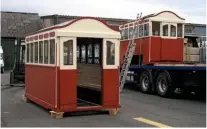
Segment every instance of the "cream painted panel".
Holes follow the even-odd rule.
[[[106,38],[119,39],[121,38],[121,34],[119,32],[115,33],[111,33],[99,32],[86,32],[88,31],[82,32],[76,32],[66,31],[58,30],[56,33],[57,36],[63,36],[78,37],[84,37],[99,38]]]
[[[119,54],[120,50],[119,47],[120,49],[120,41],[117,39],[104,39],[103,42],[103,69],[117,69],[119,66],[119,62],[120,58]],[[107,41],[109,41],[113,43],[115,43],[115,64],[113,65],[107,65],[106,62],[107,56],[106,58],[107,52],[107,46],[106,45]]]
[[[61,70],[68,69],[77,69],[77,63],[76,59],[77,61],[76,56],[76,45],[77,47],[76,42],[76,38],[72,37],[60,37],[60,46],[59,44],[60,48],[59,50],[60,54],[60,68]],[[64,55],[63,57],[64,52],[63,48],[63,44],[66,40],[67,42],[69,40],[73,40],[73,64],[71,65],[64,65],[63,61],[64,63]]]
[[[85,33],[89,32],[98,33],[109,33],[114,34],[112,33],[116,34],[120,32],[118,32],[113,30],[107,27],[106,25],[99,21],[92,19],[84,19],[80,20],[64,28],[59,29],[59,30],[64,31],[77,32],[81,32]]]
[[[151,17],[150,20],[155,21],[162,21],[173,22],[177,22],[182,23],[186,21],[184,20],[183,20],[178,17],[174,14],[169,12],[164,12],[154,17]]]

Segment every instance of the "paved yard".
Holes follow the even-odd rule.
[[[94,112],[90,116],[91,112],[87,112],[71,114],[66,115],[63,119],[52,119],[48,111],[35,104],[31,103],[25,103],[21,98],[24,92],[24,87],[15,87],[1,86],[1,125],[4,127],[148,127],[161,126],[184,127],[206,127],[206,105],[205,100],[200,100],[196,98],[191,96],[185,97],[181,97],[178,99],[169,99],[163,98],[153,95],[149,95],[143,94],[129,87],[124,89],[123,93],[121,93],[121,103],[122,107],[119,114],[115,116],[110,116],[105,112]],[[2,84],[8,84],[9,77],[7,73],[2,76]],[[133,119],[137,117],[137,120]]]

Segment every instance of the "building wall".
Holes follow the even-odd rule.
[[[79,17],[77,16],[64,16],[53,15],[49,16],[45,16],[41,17],[41,19],[44,25],[44,27],[48,27],[51,26],[61,23],[71,20],[76,19]],[[105,21],[114,28],[118,29],[119,25],[121,25],[127,22],[129,20],[125,19],[127,20],[118,20],[114,19],[114,20],[110,18],[111,19],[104,18],[106,19],[101,19]]]
[[[4,54],[3,57],[5,65],[5,70],[8,71],[6,70],[11,70],[13,68],[15,60],[15,39],[9,38],[11,39],[7,38],[7,39],[2,38],[1,41],[1,45],[3,49]]]

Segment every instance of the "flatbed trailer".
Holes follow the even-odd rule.
[[[146,93],[156,93],[161,96],[164,97],[169,97],[173,95],[177,89],[180,89],[180,91],[187,92],[193,92],[200,95],[206,92],[206,65],[204,64],[164,64],[156,63],[152,65],[131,65],[129,68],[128,79],[125,83],[133,83],[140,88],[141,92]]]
[[[146,93],[150,93],[154,92],[161,96],[166,97],[173,95],[177,91],[192,91],[197,94],[204,93],[206,88],[206,44],[200,39],[206,36],[195,33],[194,28],[188,25],[188,28],[185,23],[185,19],[181,17],[173,12],[169,11],[163,11],[161,12],[152,14],[142,17],[139,22],[131,21],[120,26],[119,28],[121,32],[120,53],[120,66],[123,66],[122,72],[128,70],[127,78],[126,83],[135,83],[139,87],[142,92]],[[130,53],[133,53],[132,59],[131,57]],[[134,29],[137,29],[136,33],[135,34]]]

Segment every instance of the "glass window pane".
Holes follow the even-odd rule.
[[[40,41],[39,44],[39,63],[43,63],[43,41]]]
[[[144,36],[149,36],[149,23],[145,24],[144,25]]]
[[[30,62],[33,63],[33,43],[30,43]]]
[[[128,30],[130,29],[127,28],[125,29],[124,30],[124,39],[128,39]]]
[[[50,64],[55,64],[55,51],[56,53],[55,48],[55,39],[51,39],[50,42]]]
[[[106,56],[107,59],[106,64],[109,65],[114,65],[115,63],[115,44],[109,41],[106,42],[107,52],[107,58]]]
[[[143,25],[139,25],[139,37],[143,37]]]
[[[63,53],[64,55],[63,54],[64,58],[64,65],[72,65],[73,63],[73,40],[69,40],[63,43]]]
[[[134,33],[135,33],[135,38],[138,38],[139,37],[139,33],[138,26],[136,26],[136,29]]]
[[[170,28],[171,32],[170,33],[171,37],[176,37],[176,26],[173,25],[172,24]]]
[[[152,22],[152,32],[153,36],[160,36],[160,22]]]
[[[121,40],[125,39],[124,38],[124,29],[122,29],[121,32]]]
[[[27,57],[26,55],[27,59],[26,61],[28,64],[29,60],[29,55],[30,57],[29,52],[30,54],[29,48],[29,44],[27,44]]]
[[[35,42],[35,63],[38,63],[38,42]]]
[[[88,47],[88,54],[87,52],[88,58],[88,62],[89,64],[93,63],[92,60],[93,56],[92,58],[92,44],[89,44]]]
[[[85,45],[82,45],[81,48],[81,63],[85,63],[86,59],[86,55],[85,52],[86,54],[85,49],[86,51]]]
[[[129,37],[131,40],[133,33],[133,27],[130,27],[129,30]]]
[[[48,64],[48,40],[45,40],[44,43],[44,64]]]
[[[183,37],[183,29],[182,24],[178,24],[177,33],[177,37]]]
[[[77,61],[79,64],[80,60],[80,49],[79,51],[80,48],[78,44],[77,46]]]
[[[163,28],[163,36],[168,36],[168,24],[166,25],[164,25]]]
[[[95,61],[94,59],[95,64],[99,64],[100,62],[100,45],[99,44],[95,44],[94,49],[95,47]]]

